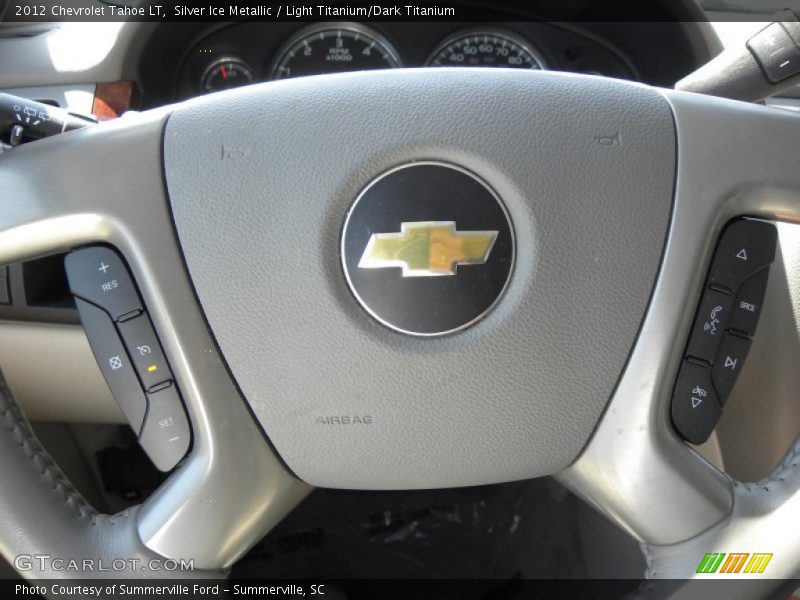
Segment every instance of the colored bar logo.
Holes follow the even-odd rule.
[[[711,574],[715,573],[728,574],[736,574],[740,573],[753,574],[759,574],[764,573],[773,556],[773,553],[706,553],[697,568],[695,573],[702,574]]]

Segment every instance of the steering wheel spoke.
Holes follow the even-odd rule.
[[[579,459],[557,477],[617,524],[653,549],[687,540],[713,527],[713,531],[735,531],[741,524],[741,491],[749,488],[717,470],[677,436],[670,421],[670,398],[718,235],[732,218],[746,216],[769,220],[800,221],[800,178],[796,158],[800,143],[800,122],[796,115],[783,111],[689,94],[664,91],[675,115],[678,150],[675,204],[661,268],[646,317],[628,363],[595,434]],[[684,571],[660,568],[650,575],[687,577],[695,568],[687,563]],[[795,552],[782,556],[784,572],[792,572]],[[759,543],[754,537],[744,537],[740,544]],[[785,484],[796,492],[797,481]],[[696,560],[693,553],[686,561]]]
[[[167,112],[162,111],[127,117],[113,123],[25,146],[3,156],[0,162],[0,263],[24,260],[94,244],[110,244],[122,254],[130,268],[172,368],[190,419],[193,442],[188,456],[162,486],[136,511],[135,531],[146,548],[160,556],[193,561],[196,569],[216,569],[228,566],[258,540],[311,490],[291,475],[273,453],[227,371],[196,302],[173,231],[169,205],[164,191],[161,140]],[[6,520],[36,529],[37,514],[25,514],[22,502],[13,508],[18,518]],[[42,532],[40,552],[53,552]]]

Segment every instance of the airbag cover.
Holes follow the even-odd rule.
[[[643,318],[656,277],[671,210],[676,157],[674,125],[668,104],[655,89],[608,79],[502,69],[418,69],[293,79],[215,94],[178,106],[167,122],[164,141],[165,174],[177,232],[197,294],[226,363],[278,453],[299,478],[318,486],[359,489],[424,488],[484,484],[553,474],[572,463],[587,442],[621,374]],[[487,317],[460,332],[433,338],[412,337],[383,326],[361,307],[347,287],[340,256],[340,234],[348,210],[367,183],[393,168],[416,160],[453,164],[476,175],[497,193],[508,213],[516,240],[515,265],[505,292]]]

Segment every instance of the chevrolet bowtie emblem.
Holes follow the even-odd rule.
[[[455,221],[424,221],[422,222],[403,222],[399,233],[381,233],[372,235],[358,264],[359,268],[372,269],[394,267],[401,267],[403,277],[453,276],[457,274],[457,266],[485,264],[497,237],[498,231],[457,231]]]

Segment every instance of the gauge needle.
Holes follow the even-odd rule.
[[[228,73],[224,65],[221,65],[221,73],[223,77],[223,79],[227,79],[228,77]]]

